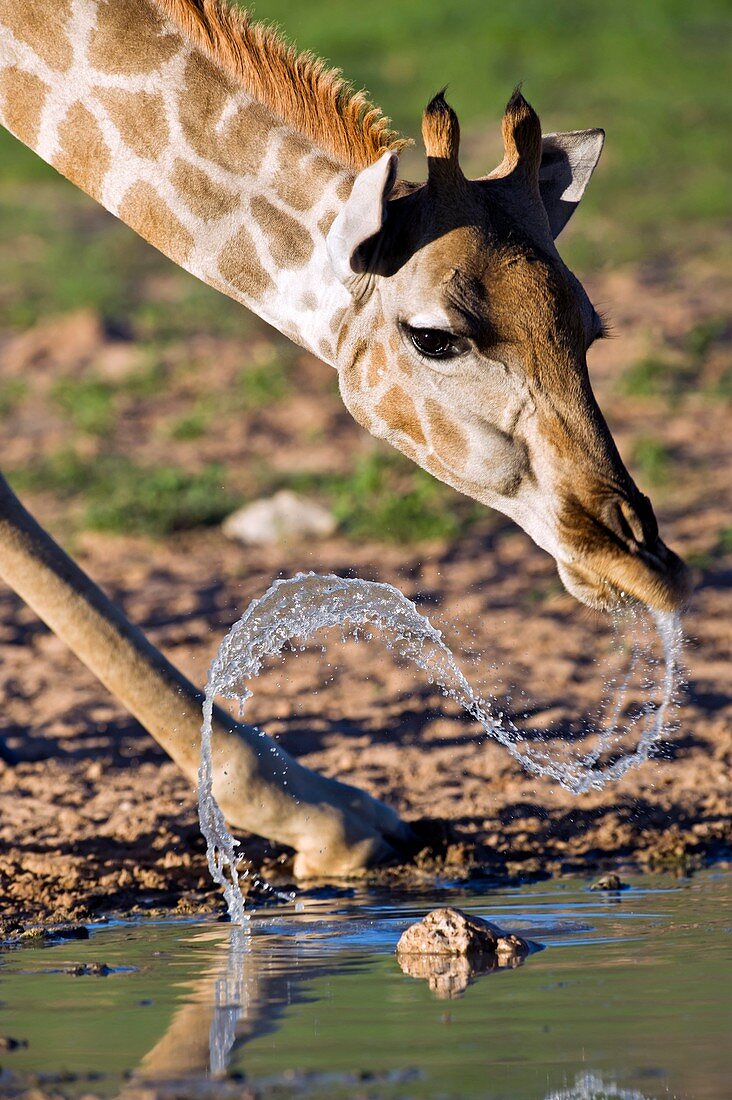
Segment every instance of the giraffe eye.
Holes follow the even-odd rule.
[[[409,336],[414,346],[419,353],[429,358],[438,359],[446,359],[455,357],[462,353],[461,341],[451,333],[443,330],[424,328],[414,328],[407,326]]]

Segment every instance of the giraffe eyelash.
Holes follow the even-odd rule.
[[[614,326],[608,314],[603,310],[599,310],[595,309],[595,332],[593,336],[593,340],[612,338],[615,334]]]

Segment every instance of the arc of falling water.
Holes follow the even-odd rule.
[[[304,643],[320,630],[341,626],[343,638],[367,627],[383,633],[388,650],[416,665],[447,696],[455,701],[482,726],[486,736],[497,739],[523,767],[533,774],[548,777],[575,794],[601,788],[647,759],[663,731],[666,713],[672,700],[682,636],[678,616],[654,612],[655,625],[661,640],[664,658],[658,705],[648,704],[624,730],[618,730],[624,693],[641,656],[641,645],[635,637],[629,666],[606,728],[598,731],[596,747],[583,756],[562,763],[549,752],[527,745],[515,723],[503,715],[493,716],[489,704],[475,692],[457,664],[442,635],[403,593],[390,584],[301,572],[293,578],[275,581],[260,599],[254,600],[224,639],[209,671],[204,701],[198,802],[201,828],[208,845],[208,861],[213,879],[222,886],[232,921],[242,925],[247,919],[240,884],[238,842],[230,835],[212,789],[211,727],[214,698],[219,695],[239,701],[241,709],[252,693],[247,683],[259,674],[266,657],[277,655],[295,638]],[[638,723],[643,727],[636,749],[602,768],[596,765],[602,754]],[[629,610],[638,628],[638,615]]]

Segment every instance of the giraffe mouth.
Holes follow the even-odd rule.
[[[652,549],[638,548],[633,551],[611,551],[574,557],[569,561],[558,560],[558,570],[563,583],[568,592],[584,604],[596,610],[609,611],[628,601],[641,604],[657,612],[679,612],[687,604],[691,593],[691,584],[689,570],[680,558],[659,539]]]

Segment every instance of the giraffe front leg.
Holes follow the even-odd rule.
[[[132,625],[122,612],[64,552],[25,509],[5,481],[0,476],[0,576],[76,654],[195,783],[199,766],[203,695]],[[216,707],[213,720],[214,792],[224,813],[233,826],[292,847],[296,851],[295,870],[299,876],[350,875],[393,854],[394,848],[408,842],[409,830],[392,810],[359,790],[310,771],[282,750],[274,741],[253,728],[234,722]]]
[[[360,789],[312,771],[299,763],[266,735],[248,726],[232,723],[221,711],[215,710],[212,730],[213,791],[223,813],[231,825],[285,844],[295,850],[294,870],[298,878],[350,876],[362,872],[365,868],[390,859],[410,846],[411,830],[390,807]]]

